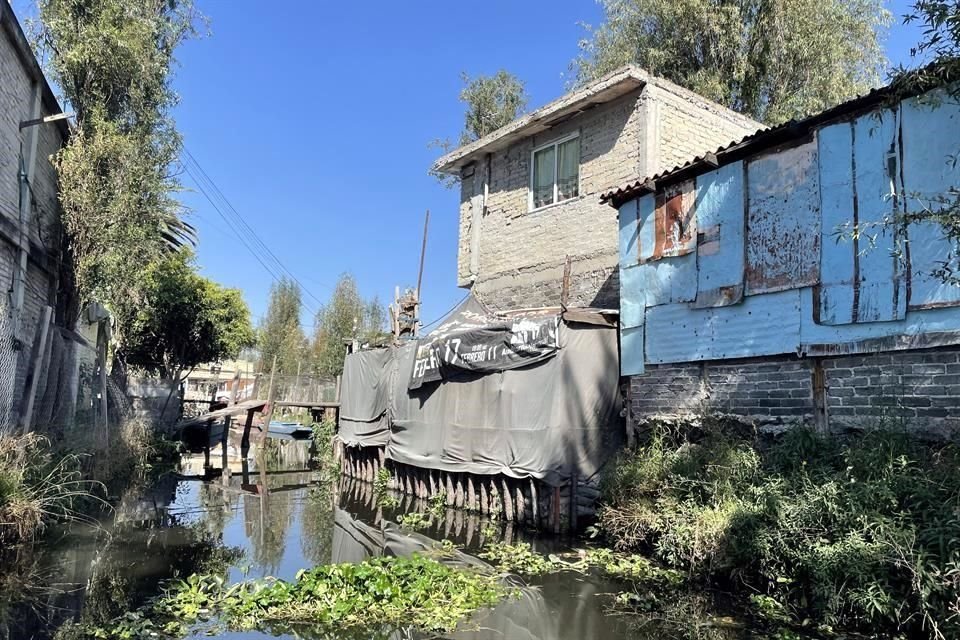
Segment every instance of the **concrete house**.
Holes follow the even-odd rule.
[[[55,306],[58,294],[60,218],[57,175],[50,159],[62,146],[68,135],[66,120],[43,121],[62,112],[11,8],[7,2],[0,2],[0,293],[0,433],[16,421],[19,401],[23,398],[32,347],[46,309]]]
[[[490,134],[439,158],[433,169],[460,178],[461,196],[459,215],[458,286],[468,288],[492,309],[499,310],[559,305],[566,256],[571,258],[570,306],[618,307],[617,260],[617,226],[613,210],[600,202],[600,194],[616,186],[681,164],[704,150],[728,144],[760,129],[760,124],[634,66],[627,66],[568,94]]]
[[[603,196],[620,211],[621,374],[631,377],[632,410],[636,419],[713,410],[767,423],[807,422],[823,428],[872,426],[889,420],[941,434],[960,428],[960,286],[945,281],[941,272],[956,273],[954,248],[935,223],[885,224],[899,216],[937,209],[956,199],[960,169],[954,158],[960,138],[960,106],[942,90],[904,98],[887,87],[807,119],[770,129],[669,171],[621,187]],[[860,237],[849,237],[852,228],[862,229]]]

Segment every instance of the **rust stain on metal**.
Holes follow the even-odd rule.
[[[690,307],[697,309],[728,306],[740,302],[743,297],[744,285],[735,285],[733,286],[725,286],[707,290],[702,290],[698,291],[696,300]]]

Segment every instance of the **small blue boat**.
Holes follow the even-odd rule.
[[[283,436],[289,436],[295,439],[306,439],[311,437],[313,432],[311,428],[300,423],[296,422],[291,422],[271,421],[268,430],[268,434]]]

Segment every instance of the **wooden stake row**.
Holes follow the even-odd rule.
[[[386,488],[427,501],[438,495],[444,495],[444,504],[447,508],[464,510],[510,523],[515,522],[539,526],[543,524],[557,525],[559,520],[556,510],[559,504],[556,492],[538,491],[539,482],[533,479],[518,479],[503,475],[478,475],[419,468],[386,460],[383,447],[351,447],[339,452],[342,474],[366,482],[375,482],[385,467],[391,474]],[[539,505],[539,493],[549,503]],[[540,519],[542,514],[551,516],[541,523]]]

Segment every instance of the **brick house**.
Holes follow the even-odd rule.
[[[57,306],[59,279],[60,210],[57,175],[50,159],[63,145],[68,133],[66,120],[42,121],[61,113],[61,109],[43,74],[41,69],[8,2],[0,2],[0,433],[16,421],[24,393],[32,348],[46,308]]]
[[[736,141],[760,129],[761,124],[633,66],[626,66],[572,92],[437,160],[433,170],[458,177],[461,190],[459,217],[458,286],[470,289],[490,307],[499,310],[559,305],[565,258],[571,257],[571,305],[618,308],[617,223],[615,212],[600,202],[600,194],[614,186],[671,168],[704,151]]]

